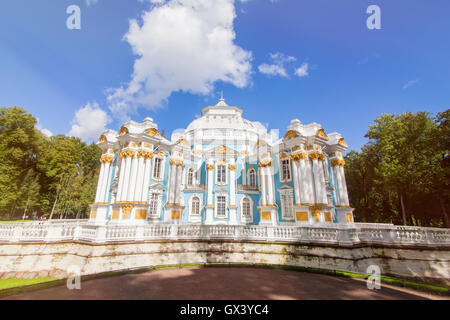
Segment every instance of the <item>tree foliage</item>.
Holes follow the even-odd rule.
[[[93,202],[98,173],[98,161],[101,151],[95,144],[88,145],[77,138],[60,135],[48,138],[35,128],[36,118],[21,108],[13,107],[9,108],[0,108],[0,195],[0,219],[17,219],[27,216],[50,216],[53,211],[55,217],[86,217],[89,211],[89,204]]]
[[[351,204],[355,209],[355,217],[361,221],[374,222],[390,222],[417,225],[438,226],[449,225],[448,217],[450,169],[449,163],[449,137],[450,125],[449,118],[450,112],[447,110],[434,117],[425,112],[396,114],[384,114],[375,119],[375,124],[370,126],[366,136],[370,140],[359,152],[351,151],[346,156],[346,175]]]

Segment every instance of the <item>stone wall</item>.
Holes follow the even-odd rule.
[[[233,241],[172,241],[129,242],[98,244],[74,241],[49,243],[0,243],[0,278],[30,278],[48,276],[66,278],[68,268],[74,265],[79,267],[83,275],[134,268],[164,265],[203,263],[271,264],[296,266],[362,273],[366,273],[367,266],[375,264],[380,267],[383,275],[418,280],[435,283],[450,283],[450,249],[410,248],[397,248],[385,246],[356,246],[350,247],[318,245],[308,245],[296,243]]]

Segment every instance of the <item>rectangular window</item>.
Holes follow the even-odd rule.
[[[286,194],[281,194],[281,195],[282,215],[284,219],[290,219],[290,220],[294,218],[293,209],[293,199],[292,194],[284,193]]]
[[[225,184],[226,182],[226,166],[224,165],[218,165],[217,168],[217,183],[220,184]]]
[[[159,194],[157,193],[152,193],[150,198],[149,215],[152,216],[156,216],[158,215],[159,203]]]
[[[160,179],[161,177],[161,165],[162,159],[160,158],[155,158],[154,164],[154,168],[153,177],[157,179]]]
[[[282,169],[282,180],[285,181],[289,180],[291,179],[290,174],[290,166],[289,159],[285,159],[281,161]]]
[[[217,196],[216,201],[217,199],[217,216],[220,217],[225,217],[226,215],[226,197],[224,196]]]

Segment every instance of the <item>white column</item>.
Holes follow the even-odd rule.
[[[102,202],[106,202],[107,204],[108,200],[109,189],[111,182],[111,177],[113,170],[113,162],[111,161],[112,162],[107,162],[105,165],[105,169],[107,173],[105,182],[104,191],[104,196]]]
[[[298,161],[291,161],[292,165],[293,175],[294,185],[295,205],[298,204],[302,203],[302,201],[300,195],[300,189],[299,172],[299,165]]]
[[[315,203],[325,204],[327,202],[324,177],[322,163],[318,160],[312,160],[313,165],[314,179],[315,190],[316,196]]]
[[[338,166],[334,166],[332,167],[333,177],[334,186],[335,190],[336,200],[337,205],[342,205],[341,196],[340,186],[340,182]]]
[[[100,193],[99,202],[104,202],[107,185],[107,181],[109,172],[110,164],[109,162],[105,162],[104,167],[104,172],[102,178],[102,183]]]
[[[176,165],[176,183],[175,187],[176,189],[174,203],[176,203],[178,206],[181,202],[181,198],[182,176],[183,167],[182,165],[178,165],[177,167]]]
[[[140,201],[145,202],[149,201],[148,200],[148,192],[150,180],[151,169],[151,160],[148,156],[145,160],[144,175],[143,186],[142,190],[141,197]]]
[[[306,159],[307,160],[300,160],[301,183],[302,187],[301,190],[303,194],[302,198],[305,203],[313,203],[314,201],[314,194],[312,182],[312,174],[310,166],[310,161]]]
[[[270,166],[266,168],[266,172],[267,188],[267,198],[268,204],[274,204],[274,184],[273,180],[272,167]]]
[[[176,165],[171,163],[170,165],[169,180],[168,200],[169,204],[173,204],[175,201],[175,191],[176,185],[175,187],[176,179]]]
[[[133,156],[131,163],[132,163],[131,168],[131,175],[128,192],[127,193],[127,200],[129,201],[133,201],[134,199],[134,195],[136,187],[137,171],[138,159]]]
[[[141,154],[141,156],[139,156],[137,162],[138,166],[137,171],[137,175],[136,188],[134,194],[134,201],[141,201],[142,195],[142,191],[144,175],[144,158]]]
[[[212,192],[214,180],[213,182],[213,165],[214,164],[210,163],[208,164],[207,165],[207,200],[206,219],[205,223],[209,224],[213,222],[213,196]]]
[[[126,162],[126,166],[125,164],[126,170],[124,174],[124,180],[122,192],[120,201],[125,201],[129,200],[128,197],[129,184],[130,182],[131,168],[132,158],[128,156],[127,155]]]
[[[100,202],[100,200],[99,200],[101,196],[102,185],[104,172],[104,163],[101,163],[99,177],[98,176],[98,181],[96,193],[95,202]]]
[[[245,155],[242,160],[242,185],[247,185],[247,179],[246,162]]]
[[[326,189],[325,176],[323,162],[327,160],[323,160],[318,162],[318,167],[320,183],[319,188],[320,186],[321,200],[322,198],[321,203],[328,204],[327,190]]]
[[[116,198],[116,202],[120,202],[122,193],[124,181],[124,176],[126,164],[126,159],[119,155],[120,157],[119,177],[117,194]]]
[[[261,192],[261,205],[263,205],[263,206],[267,204],[267,188],[265,176],[265,169],[264,167],[260,167],[259,169],[260,173]]]
[[[339,166],[338,168],[339,174],[340,180],[339,178],[340,183],[339,188],[341,196],[340,198],[342,203],[342,205],[348,206],[349,204],[348,194],[346,185],[346,181],[345,177],[344,168],[343,166]]]

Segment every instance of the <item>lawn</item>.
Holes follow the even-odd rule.
[[[39,283],[47,282],[52,281],[57,279],[49,277],[43,277],[45,278],[27,279],[19,279],[15,278],[7,279],[0,280],[0,290],[12,288],[16,287],[20,287]]]

